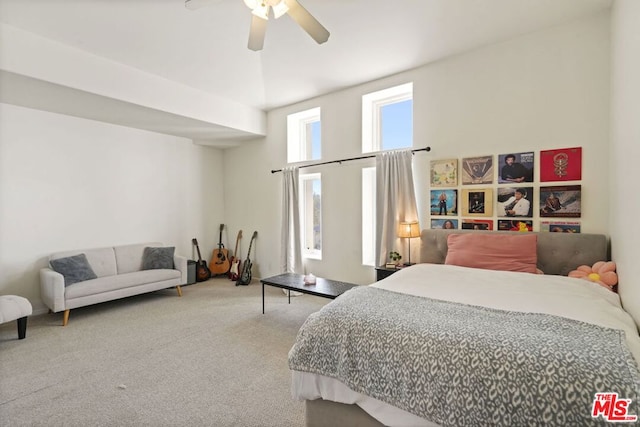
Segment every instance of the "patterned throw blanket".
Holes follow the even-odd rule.
[[[543,425],[574,426],[606,424],[601,416],[594,420],[591,415],[595,392],[617,392],[620,398],[632,399],[628,413],[638,416],[639,376],[637,365],[625,343],[624,332],[550,315],[512,312],[424,298],[363,286],[351,290],[310,316],[300,330],[295,344],[289,354],[289,369],[319,374],[338,379],[355,391],[383,401],[441,425],[483,426],[488,425],[523,426]]]

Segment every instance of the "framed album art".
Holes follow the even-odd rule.
[[[580,233],[581,227],[580,222],[564,221],[540,221],[540,232],[553,232],[576,233]]]
[[[549,150],[544,150],[540,152],[540,182],[559,181],[564,181],[581,180],[582,162],[582,147]]]
[[[493,230],[494,226],[494,220],[474,219],[462,219],[461,229],[478,230]]]
[[[462,170],[461,177],[463,185],[476,184],[492,184],[493,182],[494,169],[493,164],[493,156],[480,156],[482,157],[462,158]]]
[[[456,219],[431,219],[431,229],[458,229],[458,220]]]
[[[479,189],[463,189],[461,199],[461,212],[463,216],[470,216],[489,217],[493,216],[493,190],[489,188],[483,188]]]
[[[516,184],[526,182],[533,182],[534,160],[534,152],[524,152],[520,153],[514,153],[500,154],[498,157],[498,183],[503,184],[507,183]]]
[[[430,215],[452,215],[456,216],[458,213],[458,190],[454,189],[444,189],[440,190],[430,190]]]
[[[501,231],[529,232],[533,231],[533,225],[531,220],[526,220],[518,219],[516,220],[498,220],[498,230]]]
[[[457,186],[458,182],[458,163],[457,159],[447,159],[445,160],[432,160],[430,164],[431,168],[430,181],[431,187],[450,187]]]
[[[540,217],[581,217],[581,185],[568,185],[566,186],[548,186],[540,187]]]
[[[498,217],[533,217],[533,201],[534,187],[501,187],[497,189],[497,206],[496,208]]]

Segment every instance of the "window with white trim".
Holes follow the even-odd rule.
[[[362,265],[375,266],[376,264],[375,244],[376,212],[376,167],[362,168]]]
[[[362,101],[362,153],[405,148],[411,148],[413,144],[413,82],[401,85],[364,95]]]
[[[287,159],[288,163],[310,160],[317,160],[321,158],[321,112],[320,107],[315,108],[288,115],[287,118],[287,141],[288,151]]]
[[[302,244],[302,253],[303,257],[317,259],[322,259],[322,226],[321,213],[322,209],[321,196],[321,173],[315,173],[313,174],[303,174],[299,175],[300,189],[300,209]]]

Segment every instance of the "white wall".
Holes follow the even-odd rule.
[[[432,152],[414,156],[421,225],[428,228],[428,166],[430,159],[583,146],[583,232],[607,233],[617,214],[610,212],[609,153],[610,15],[605,13],[473,51],[390,77],[269,112],[267,137],[225,151],[193,145],[189,140],[75,118],[0,104],[0,292],[26,296],[39,307],[38,269],[46,264],[46,257],[53,251],[155,240],[176,245],[179,253],[191,256],[190,238],[198,236],[206,259],[218,240],[218,224],[226,222],[225,245],[232,248],[238,228],[245,230],[240,254],[245,257],[252,230],[260,233],[251,257],[255,262],[254,277],[265,277],[279,272],[281,175],[269,173],[286,165],[286,114],[317,106],[322,107],[323,159],[328,160],[361,155],[361,95],[408,81],[414,81],[414,147],[432,146]],[[323,261],[309,261],[305,268],[314,274],[359,283],[374,281],[374,268],[361,265],[361,168],[373,165],[373,159],[304,169],[323,173]],[[620,152],[619,159],[626,167],[620,173],[630,173],[631,161]],[[621,111],[636,101],[628,98],[620,106]],[[628,73],[623,80],[638,83]],[[418,255],[417,244],[412,251],[412,260]],[[622,271],[631,261],[622,261]],[[612,170],[612,185],[617,182]],[[627,120],[624,129],[632,128]]]
[[[625,309],[631,313],[640,327],[640,287],[637,282],[640,275],[640,265],[638,261],[640,234],[640,229],[635,226],[640,208],[640,198],[637,197],[635,185],[638,174],[638,159],[640,159],[640,80],[640,2],[633,0],[615,0],[612,11],[612,78],[611,129],[611,179],[610,222],[612,245],[612,255],[617,264],[620,284],[619,289]]]
[[[157,241],[176,246],[177,253],[192,257],[191,238],[197,236],[202,243],[203,255],[210,254],[217,237],[217,224],[223,222],[222,155],[218,149],[193,145],[190,140],[4,104],[0,104],[0,294],[15,294],[27,297],[38,311],[42,309],[39,286],[39,269],[47,265],[48,254],[58,251],[150,241]]]
[[[361,95],[408,81],[414,81],[414,147],[432,146],[431,154],[418,153],[414,159],[421,225],[428,228],[428,161],[438,158],[470,156],[579,146],[583,147],[583,216],[581,220],[584,232],[608,233],[609,221],[608,199],[609,195],[609,65],[610,59],[609,16],[606,12],[574,22],[466,53],[391,77],[271,111],[268,116],[268,137],[251,144],[225,151],[225,216],[232,229],[257,229],[260,234],[257,244],[255,277],[279,273],[280,197],[281,175],[269,173],[286,165],[286,118],[288,114],[319,106],[322,110],[322,151],[323,161],[361,155]],[[347,163],[307,168],[303,172],[322,172],[323,224],[323,261],[307,261],[306,270],[322,276],[359,283],[368,283],[374,280],[374,268],[361,266],[361,168],[373,165],[373,159]],[[411,260],[418,254],[416,245]]]

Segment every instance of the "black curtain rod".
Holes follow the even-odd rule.
[[[335,163],[340,163],[348,161],[357,160],[376,157],[375,153],[374,155],[370,155],[350,158],[345,159],[328,161],[310,164],[302,165],[297,168],[303,168],[315,166],[328,164]],[[416,149],[411,150],[412,153],[423,151],[429,152],[431,149],[429,146],[424,148]],[[276,170],[271,170],[271,173],[281,172],[284,169],[278,169]]]

